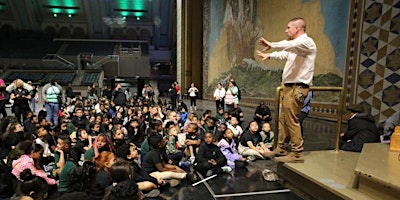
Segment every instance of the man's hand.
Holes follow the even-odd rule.
[[[263,53],[262,51],[258,50],[257,49],[256,54],[257,56],[261,57],[263,61],[269,59],[270,58],[270,54],[268,53]]]
[[[259,40],[260,44],[266,47],[261,51],[266,51],[270,49],[271,47],[271,42],[267,41],[265,38],[261,37]]]

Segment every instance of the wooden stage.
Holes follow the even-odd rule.
[[[314,151],[305,153],[305,163],[296,163],[278,164],[277,168],[277,172],[282,180],[283,185],[287,187],[304,199],[361,199],[365,200],[370,199],[400,199],[400,167],[399,152],[390,152],[388,144],[374,143],[364,144],[363,152],[359,153],[342,151]]]

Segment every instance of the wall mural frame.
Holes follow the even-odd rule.
[[[295,11],[285,11],[299,14],[286,16],[285,14],[273,15],[275,19],[271,20],[258,18],[263,14],[262,10],[278,9],[282,4],[275,0],[254,1],[241,1],[219,0],[215,1],[205,0],[203,10],[203,25],[204,29],[203,36],[203,86],[204,90],[203,99],[213,99],[212,94],[218,82],[226,83],[230,78],[234,78],[240,86],[242,93],[241,105],[255,105],[261,100],[265,101],[270,107],[274,106],[275,88],[280,85],[282,69],[284,65],[283,61],[262,62],[255,56],[254,51],[261,48],[257,43],[258,38],[266,33],[267,27],[272,26],[272,30],[268,30],[268,36],[270,40],[277,41],[285,39],[285,30],[287,21],[293,17],[301,16],[316,8],[329,15],[342,8],[325,0],[303,1],[298,0],[293,3],[293,9],[298,8],[302,3],[309,4]],[[344,16],[338,17],[343,21],[337,22],[327,21],[333,25],[329,28],[321,28],[317,30],[318,26],[324,27],[325,21],[312,20],[307,21],[310,31],[309,35],[324,35],[323,42],[339,44],[340,49],[328,45],[331,49],[323,50],[323,44],[318,50],[321,55],[329,55],[329,60],[319,61],[316,67],[331,63],[332,67],[328,67],[314,76],[314,86],[342,86],[346,75],[346,66],[349,50],[348,39],[342,40],[349,36],[350,28],[348,18],[353,15],[351,9],[355,1],[343,1],[348,3]],[[338,94],[331,92],[322,92],[314,95],[313,111],[316,115],[329,118],[334,117],[340,112],[332,102],[338,102]],[[341,40],[336,36],[329,36],[323,32],[337,32],[337,26],[342,26],[345,24],[341,31]],[[216,27],[222,27],[229,31],[212,31]],[[243,22],[236,20],[239,16],[248,20]],[[257,82],[261,87],[251,87]],[[334,59],[339,52],[340,60]],[[232,45],[228,45],[238,40],[242,41]],[[220,40],[227,40],[228,46]],[[215,57],[215,51],[221,52]],[[340,61],[342,67],[336,67]],[[321,16],[320,12],[313,16]],[[322,9],[321,5],[329,8]],[[314,15],[307,15],[308,19]],[[231,58],[224,60],[225,56]],[[268,77],[263,76],[268,73]]]

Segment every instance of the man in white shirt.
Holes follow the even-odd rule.
[[[278,156],[284,156],[274,159],[278,162],[304,162],[303,149],[303,139],[301,133],[301,128],[298,117],[305,98],[308,94],[309,88],[312,84],[317,48],[313,40],[305,33],[306,29],[306,24],[303,18],[297,17],[289,21],[285,32],[290,39],[277,42],[269,42],[261,36],[260,43],[265,47],[263,51],[257,51],[257,55],[263,60],[272,59],[287,60],[282,75],[282,80],[283,90],[281,96],[282,109],[280,114],[279,123],[280,136],[278,140],[278,147],[267,156],[271,157]],[[292,151],[288,155],[287,146],[287,142],[291,140]],[[262,52],[273,48],[279,50],[271,53],[266,53]]]

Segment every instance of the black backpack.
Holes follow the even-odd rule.
[[[240,87],[236,87],[238,88],[238,92],[237,95],[240,102],[241,99],[241,92],[239,88]]]

